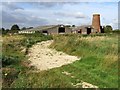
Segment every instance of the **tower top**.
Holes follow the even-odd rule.
[[[93,14],[93,16],[100,16],[100,14]]]

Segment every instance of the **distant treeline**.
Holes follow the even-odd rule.
[[[34,27],[27,27],[29,28],[25,27],[24,27],[20,29],[18,25],[17,24],[13,24],[15,25],[12,25],[10,29],[1,28],[0,31],[2,34],[13,33],[18,33],[19,29],[20,30],[32,29]]]

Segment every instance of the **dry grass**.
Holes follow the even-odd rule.
[[[105,36],[96,36],[95,38],[90,36],[88,37],[82,37],[78,39],[80,40],[84,40],[90,42],[102,41],[107,40],[112,40],[112,38]]]
[[[22,35],[15,35],[7,36],[7,35],[2,38],[5,44],[6,43],[17,41],[18,41],[22,40],[26,37]]]
[[[109,54],[105,56],[103,61],[102,65],[107,68],[108,67],[116,62],[118,62],[118,55],[113,54]]]

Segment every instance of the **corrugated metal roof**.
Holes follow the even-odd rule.
[[[46,30],[56,27],[58,27],[58,25],[48,25],[44,26],[39,26],[35,28],[24,30],[22,31],[37,31]]]
[[[47,25],[45,26],[39,26],[35,28],[24,30],[22,31],[36,31],[47,30],[57,27],[63,26],[67,28],[71,28],[64,25]]]
[[[75,30],[88,28],[88,27],[92,28],[92,25],[81,25],[83,26],[78,26],[73,28],[72,30],[74,31]]]

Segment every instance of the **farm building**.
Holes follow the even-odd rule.
[[[61,25],[49,25],[47,26],[41,26],[31,29],[26,30],[22,30],[18,32],[19,34],[24,33],[31,33],[40,32],[46,35],[55,34],[68,34],[72,32],[72,30],[69,26]]]
[[[74,33],[86,34],[97,33],[104,33],[104,30],[100,23],[100,14],[93,14],[92,25],[84,25],[73,28],[72,31]]]
[[[85,34],[89,34],[93,32],[94,32],[94,31],[91,25],[84,25],[76,27],[71,31],[74,33]]]
[[[93,25],[81,25],[83,26],[78,26],[72,29],[72,33],[87,34],[98,33],[104,33],[104,30],[102,26],[100,26],[100,32],[96,32],[98,31],[96,30],[91,26]]]
[[[22,33],[31,33],[40,32],[46,35],[55,34],[66,34],[75,33],[84,34],[99,33],[104,33],[104,30],[100,23],[100,14],[93,14],[92,25],[85,25],[74,27],[72,27],[64,25],[52,25],[40,26],[35,28],[24,30],[22,30],[18,32],[19,34]]]

